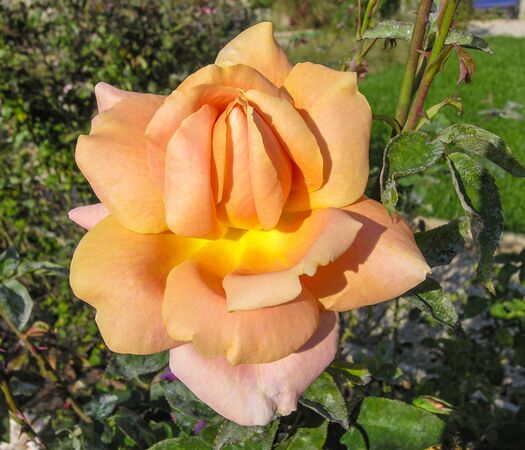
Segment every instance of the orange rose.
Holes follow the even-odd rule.
[[[170,368],[200,398],[225,417],[244,425],[267,424],[275,413],[287,414],[295,409],[298,396],[326,368],[336,353],[338,338],[337,312],[392,299],[423,281],[429,269],[407,225],[399,218],[392,221],[381,204],[362,196],[368,179],[368,148],[372,113],[365,98],[358,92],[356,74],[336,71],[317,64],[301,63],[292,67],[274,38],[271,23],[261,23],[240,34],[219,53],[215,63],[198,70],[167,97],[126,92],[102,83],[95,88],[99,112],[93,121],[90,136],[80,136],[76,151],[77,163],[102,203],[71,210],[70,218],[89,230],[76,249],[71,266],[71,285],[76,295],[97,309],[96,320],[107,346],[115,352],[145,354],[171,349]]]

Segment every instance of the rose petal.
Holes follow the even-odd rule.
[[[215,63],[220,66],[224,67],[239,64],[243,64],[256,69],[275,85],[281,87],[291,67],[286,55],[275,39],[273,33],[273,25],[269,22],[263,22],[249,28],[240,34],[227,44],[219,53],[216,59]]]
[[[368,151],[371,123],[371,111],[366,99],[357,91],[357,79],[355,73],[341,72],[311,63],[300,63],[293,68],[285,82],[285,88],[293,99],[297,108],[316,137],[323,155],[325,184],[318,190],[309,194],[301,191],[292,191],[287,207],[291,210],[300,210],[327,207],[343,207],[352,203],[362,196],[367,183],[369,166]]]
[[[248,129],[245,105],[236,104],[231,110],[226,119],[226,138],[225,147],[227,164],[225,174],[222,201],[218,208],[218,214],[222,221],[228,223],[237,228],[247,229],[260,227],[253,192],[250,168],[250,154]]]
[[[194,346],[204,355],[209,358],[224,354],[230,364],[269,362],[281,359],[301,347],[314,333],[318,325],[319,316],[318,303],[306,289],[295,300],[282,305],[251,311],[228,312],[220,277],[199,266],[197,262],[187,261],[172,269],[168,277],[162,311],[168,334],[176,341],[193,341]]]
[[[120,226],[113,217],[109,216],[101,221],[82,238],[74,254],[71,265],[70,282],[75,295],[98,309],[96,319],[102,335],[108,347],[113,351],[121,353],[150,354],[171,348],[178,344],[168,336],[162,318],[161,310],[166,279],[170,270],[178,263],[186,258],[201,245],[201,241],[169,234],[140,234],[132,232]]]
[[[185,119],[206,104],[216,107],[221,110],[243,93],[239,89],[224,86],[204,84],[184,90],[175,90],[155,113],[148,125],[146,131],[146,137],[149,169],[152,179],[160,192],[164,192],[165,174],[165,158],[169,141]]]
[[[253,89],[245,93],[246,97],[276,135],[280,137],[282,144],[286,149],[290,156],[297,166],[294,183],[294,189],[313,190],[320,188],[323,183],[323,158],[315,136],[310,129],[303,118],[291,103],[285,98],[270,95],[264,92]]]
[[[297,297],[303,289],[299,276],[303,274],[313,276],[319,266],[324,266],[335,260],[349,248],[361,227],[360,223],[341,210],[329,208],[313,211],[309,217],[290,215],[284,218],[275,229],[267,232],[259,231],[251,231],[246,234],[239,245],[241,252],[233,270],[225,278],[223,283],[230,311],[255,309],[284,303]]]
[[[109,108],[97,115],[93,121],[90,136],[79,136],[75,156],[77,164],[100,200],[116,220],[128,229],[138,232],[147,233],[161,232],[167,229],[164,218],[164,207],[161,195],[155,188],[149,176],[144,132],[150,119],[163,101],[162,97],[143,94],[126,96]]]
[[[168,151],[166,159],[166,189],[165,193],[166,217],[168,225],[173,232],[180,235],[192,237],[212,238],[217,237],[221,234],[221,228],[217,219],[210,178],[212,132],[214,123],[218,113],[217,109],[209,105],[205,105],[184,120],[181,125],[168,144]]]
[[[350,248],[337,260],[326,268],[321,268],[313,278],[303,278],[303,284],[308,287],[327,309],[338,311],[344,311],[389,300],[400,295],[424,281],[430,270],[415,242],[412,232],[399,216],[392,220],[383,206],[378,202],[364,198],[345,209],[353,219],[362,223],[362,227]]]
[[[272,131],[256,111],[252,107],[248,107],[247,121],[249,144],[249,169],[254,202],[259,221],[265,230],[271,229],[275,227],[279,220],[290,190],[292,174],[291,163],[284,150]]]
[[[94,89],[97,102],[98,111],[99,113],[109,109],[115,105],[121,100],[128,97],[139,97],[145,94],[122,90],[112,86],[107,83],[103,82],[98,82]],[[165,98],[161,96],[152,96],[153,97],[158,97],[160,102]]]
[[[109,212],[101,203],[91,205],[83,206],[75,208],[69,211],[68,214],[69,219],[76,223],[78,225],[88,230],[94,227],[97,223],[103,219],[108,216]]]
[[[244,426],[265,425],[270,422],[275,414],[286,415],[297,409],[297,400],[307,387],[316,379],[335,357],[338,345],[338,333],[337,314],[327,312],[321,314],[319,327],[314,335],[301,349],[278,361],[264,364],[244,364],[232,367],[225,358],[221,356],[211,359],[204,358],[191,344],[183,345],[170,351],[170,367],[174,374],[196,394],[199,398],[224,417]]]
[[[242,64],[226,67],[221,67],[214,64],[210,64],[197,71],[188,77],[178,86],[177,90],[188,90],[189,88],[204,84],[213,84],[231,87],[246,91],[250,89],[256,89],[274,96],[279,96],[279,89],[269,81],[259,72],[253,68]]]

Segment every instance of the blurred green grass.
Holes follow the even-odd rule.
[[[521,162],[525,164],[525,121],[508,119],[478,114],[482,110],[493,108],[502,108],[508,100],[522,104],[520,112],[525,115],[525,39],[506,37],[489,37],[488,42],[495,53],[487,54],[473,50],[469,51],[478,66],[470,84],[456,85],[459,69],[456,55],[452,56],[444,72],[440,74],[432,87],[426,106],[430,106],[455,93],[463,99],[464,113],[461,118],[453,108],[445,108],[437,118],[436,126],[441,127],[460,122],[471,123],[486,129],[502,137]],[[375,114],[394,115],[407,43],[399,42],[397,48],[392,50],[383,50],[380,44],[368,55],[370,73],[360,85],[360,89],[366,96]],[[460,213],[460,207],[453,191],[447,171],[438,169],[422,177],[417,184],[417,194],[423,201],[416,213],[446,219],[457,217]],[[293,61],[308,60],[339,68],[343,60],[349,56],[353,46],[352,36],[343,34],[339,37],[329,34],[318,33],[298,48],[289,47],[288,51]],[[514,179],[498,168],[490,167],[500,189],[506,222],[506,230],[525,233],[525,179]],[[388,139],[390,131],[386,125],[374,122],[371,147],[372,165],[379,165],[382,150]],[[332,44],[337,37],[338,44]]]

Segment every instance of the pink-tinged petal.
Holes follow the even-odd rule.
[[[169,142],[166,160],[166,188],[165,192],[166,218],[168,225],[173,232],[180,235],[192,237],[217,238],[222,232],[216,214],[211,184],[211,151],[212,131],[218,112],[214,106],[205,105],[184,120],[179,128]]]
[[[245,426],[268,424],[276,414],[287,415],[296,410],[298,399],[310,384],[318,377],[334,358],[338,347],[338,331],[337,314],[329,312],[321,313],[319,327],[315,334],[301,349],[278,361],[264,364],[243,364],[232,367],[225,358],[221,356],[208,360],[198,352],[192,344],[186,344],[170,350],[170,369],[193,393],[217,412],[228,419]]]
[[[112,86],[107,83],[103,82],[98,82],[94,89],[97,102],[98,111],[99,113],[109,109],[114,106],[120,101],[125,98],[129,97],[138,96],[144,95],[144,94],[122,90]],[[156,96],[159,97],[159,101],[163,101],[164,97],[160,96]]]
[[[287,207],[290,210],[303,210],[327,207],[344,207],[356,201],[363,195],[368,178],[369,166],[368,156],[371,121],[371,110],[365,98],[358,92],[356,73],[336,71],[323,66],[310,63],[301,63],[294,66],[285,83],[285,88],[292,98],[297,108],[316,137],[323,156],[324,166],[324,185],[318,190],[308,194],[302,191],[292,190]]]
[[[267,230],[274,228],[279,220],[290,190],[292,174],[291,163],[284,150],[272,131],[262,118],[252,107],[248,107],[247,117],[248,121],[249,148],[249,167],[253,197],[258,218],[263,228]]]
[[[247,99],[273,131],[280,139],[282,144],[297,167],[294,176],[294,189],[313,191],[320,188],[323,183],[323,158],[315,136],[308,126],[303,118],[288,99],[267,94],[258,90],[252,89],[245,93]]]
[[[149,123],[146,130],[147,153],[151,178],[160,192],[164,192],[165,174],[165,160],[168,142],[180,126],[184,119],[198,110],[203,106],[208,104],[222,110],[237,97],[242,96],[242,92],[237,89],[225,86],[205,84],[182,90],[177,90],[172,93],[154,114]]]
[[[165,231],[167,227],[164,218],[164,207],[161,195],[155,188],[149,176],[145,137],[144,133],[148,122],[163,101],[163,97],[144,94],[135,94],[126,96],[109,108],[100,113],[93,119],[90,136],[80,135],[76,148],[75,158],[79,167],[98,197],[114,218],[126,228],[141,233],[153,233]]]
[[[352,218],[361,223],[362,227],[350,248],[332,264],[319,270],[315,277],[302,279],[303,284],[308,287],[327,309],[338,311],[344,311],[389,300],[402,294],[424,281],[430,270],[414,239],[413,234],[405,222],[398,216],[392,220],[384,207],[376,201],[364,198],[345,209]]]
[[[88,230],[92,228],[100,221],[109,215],[108,210],[100,203],[91,205],[83,206],[75,208],[69,211],[68,214],[68,218],[78,225]]]
[[[123,228],[112,216],[108,216],[89,231],[80,242],[73,256],[70,273],[70,282],[75,295],[97,309],[96,319],[101,333],[108,347],[113,351],[121,353],[146,354],[162,351],[179,344],[167,335],[161,311],[166,280],[169,272],[173,267],[188,257],[203,244],[200,240],[181,237],[170,233],[156,234],[138,234]]]
[[[279,96],[279,89],[269,81],[259,72],[253,68],[242,64],[226,67],[221,67],[215,64],[211,64],[194,73],[185,79],[176,90],[188,90],[189,88],[204,84],[211,84],[227,86],[243,90],[256,89],[274,96]]]
[[[228,310],[233,311],[249,310],[277,305],[287,302],[297,297],[303,289],[300,278],[303,274],[314,276],[319,266],[324,266],[335,260],[349,248],[361,227],[361,223],[355,220],[342,210],[331,208],[313,211],[308,218],[298,214],[285,216],[274,230],[266,231],[249,231],[239,242],[241,252],[233,270],[224,278],[223,285],[228,302]]]
[[[293,301],[278,306],[249,311],[228,312],[226,300],[221,284],[221,278],[193,261],[186,261],[175,267],[170,273],[167,281],[162,312],[168,334],[176,341],[192,341],[194,346],[204,355],[209,358],[222,355],[232,364],[271,362],[282,358],[299,349],[314,333],[318,326],[319,316],[318,303],[306,289]]]
[[[240,34],[227,44],[219,53],[215,62],[217,65],[225,67],[239,64],[243,64],[251,67],[257,70],[262,74],[276,86],[281,86],[289,73],[291,66],[284,52],[275,39],[273,33],[273,25],[269,22],[263,22],[249,28]]]

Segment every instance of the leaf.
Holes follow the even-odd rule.
[[[201,420],[209,421],[221,418],[214,411],[201,401],[180,381],[162,381],[161,385],[164,391],[164,395],[170,406],[175,416],[176,423],[180,428],[189,433],[192,432],[195,427]]]
[[[114,378],[123,378],[128,380],[132,380],[142,375],[153,373],[159,371],[167,366],[169,357],[168,352],[160,352],[160,353],[149,355],[113,354],[106,369],[106,376]]]
[[[321,425],[311,428],[302,427],[297,429],[297,431],[290,437],[275,447],[275,450],[313,450],[322,449],[327,437],[328,421],[323,421]]]
[[[434,267],[442,265],[448,265],[456,255],[463,250],[468,231],[468,224],[466,219],[456,219],[448,223],[427,231],[416,233],[415,238],[417,244],[424,256],[427,263],[430,267]]]
[[[271,450],[279,424],[279,420],[275,420],[269,426],[242,426],[230,421],[226,421],[220,428],[215,440],[214,446],[214,450],[236,450],[240,449],[261,450]]]
[[[445,42],[445,45],[451,45],[455,44],[462,47],[480,50],[487,53],[492,54],[493,52],[488,43],[481,37],[470,34],[470,33],[453,29],[454,30],[450,30]]]
[[[338,386],[331,374],[325,371],[310,385],[299,400],[303,405],[313,410],[330,421],[338,423],[346,429],[348,429],[348,413],[344,399]]]
[[[413,399],[412,404],[417,407],[425,410],[435,414],[446,415],[450,415],[453,411],[453,406],[449,403],[444,400],[431,396],[427,395],[423,395]]]
[[[402,296],[406,300],[423,311],[431,315],[434,319],[456,331],[460,330],[461,326],[458,315],[452,302],[445,296],[444,292],[439,283],[431,278],[427,278],[424,282],[419,285]]]
[[[498,245],[503,226],[502,206],[497,187],[493,178],[479,163],[464,153],[452,153],[447,156],[447,160],[457,195],[469,222],[470,229],[479,257],[479,261],[477,269],[477,277],[490,291],[495,292],[492,281],[493,273],[493,257]]]
[[[14,324],[17,329],[22,329],[27,323],[30,317],[33,305],[33,301],[29,293],[25,287],[15,279],[9,279],[0,285],[0,312],[8,318]]]
[[[16,272],[17,267],[20,263],[20,258],[14,247],[10,247],[0,254],[0,279],[7,279],[13,276]]]
[[[409,40],[411,37],[413,28],[413,24],[406,22],[402,22],[391,20],[381,22],[375,27],[365,31],[362,36],[363,39],[396,39]]]
[[[196,450],[212,450],[212,446],[203,440],[198,437],[194,436],[180,435],[180,436],[162,441],[157,443],[149,448],[148,450],[189,450],[187,449]]]
[[[476,66],[474,61],[471,57],[466,50],[464,50],[461,46],[453,45],[456,51],[458,56],[460,67],[458,79],[456,83],[460,85],[463,81],[467,83],[471,81],[472,76],[476,70]]]
[[[525,167],[518,162],[505,142],[502,138],[486,130],[470,124],[457,124],[443,130],[436,138],[444,143],[452,145],[466,152],[484,157],[500,167],[515,177],[525,177]]]
[[[17,275],[22,275],[28,273],[35,273],[39,275],[46,275],[67,276],[69,270],[57,264],[45,261],[42,262],[22,262],[19,267],[17,271]]]
[[[362,427],[366,435],[370,450],[388,450],[392,449],[415,450],[422,450],[440,443],[445,427],[445,423],[431,413],[399,401],[375,397],[367,397],[362,402],[357,420],[357,424]]]
[[[84,406],[84,412],[91,417],[99,420],[104,419],[110,415],[114,410],[116,406],[119,399],[116,395],[112,394],[103,394],[96,398],[93,399]]]
[[[364,385],[368,384],[371,380],[371,375],[367,367],[363,365],[344,361],[336,361],[329,365],[330,369],[334,370],[338,373],[342,374],[346,381],[348,381],[355,385]]]
[[[366,441],[363,435],[359,429],[355,427],[351,427],[347,432],[343,434],[340,440],[341,444],[345,445],[348,450],[367,450],[367,446]]]
[[[443,100],[439,103],[434,105],[426,110],[425,114],[419,121],[415,129],[418,130],[435,116],[443,107],[448,105],[452,106],[458,110],[458,114],[461,115],[463,114],[463,105],[460,97],[456,95],[451,95]]]
[[[430,141],[428,134],[418,131],[408,131],[392,138],[387,145],[385,149],[383,161],[383,166],[380,177],[381,195],[381,200],[391,216],[393,216],[398,199],[395,180],[399,177],[404,176],[422,171],[434,164],[444,154],[444,147],[442,143],[438,141]]]
[[[4,442],[9,443],[11,439],[10,438],[10,417],[8,413],[4,413],[0,415],[0,443]],[[0,411],[8,412],[8,406],[5,399],[3,392],[0,396]]]

